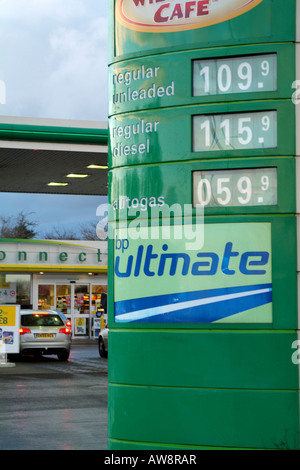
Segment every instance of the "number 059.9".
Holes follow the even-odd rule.
[[[259,168],[257,169],[248,169],[201,171],[195,171],[193,177],[194,199],[194,205],[199,204],[203,206],[210,207],[268,205],[273,205],[277,204],[277,172],[276,168]]]

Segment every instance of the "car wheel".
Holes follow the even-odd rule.
[[[99,353],[100,357],[105,358],[107,358],[107,354],[108,356],[106,349],[105,350],[105,345],[102,337],[99,337],[98,343]]]
[[[69,353],[70,355],[69,351],[63,351],[57,354],[59,361],[67,361],[69,357]]]

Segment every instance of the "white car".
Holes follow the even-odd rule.
[[[26,355],[57,355],[59,360],[64,361],[68,360],[71,346],[71,323],[65,316],[58,312],[50,310],[29,310],[25,309],[20,311],[20,353]]]
[[[107,358],[108,354],[108,329],[106,326],[104,329],[100,331],[98,339],[98,345],[99,353],[100,357]]]

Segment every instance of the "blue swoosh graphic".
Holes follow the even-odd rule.
[[[200,323],[211,323],[244,311],[267,304],[272,302],[272,284],[259,284],[261,285],[243,286],[178,293],[147,297],[115,302],[115,318],[116,322],[181,323],[197,322]]]

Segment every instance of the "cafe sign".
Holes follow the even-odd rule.
[[[138,31],[158,33],[161,32],[170,32],[184,30],[188,30],[205,27],[226,21],[241,15],[256,7],[264,0],[184,0],[179,1],[169,0],[116,0],[116,17],[119,22],[128,28]]]

